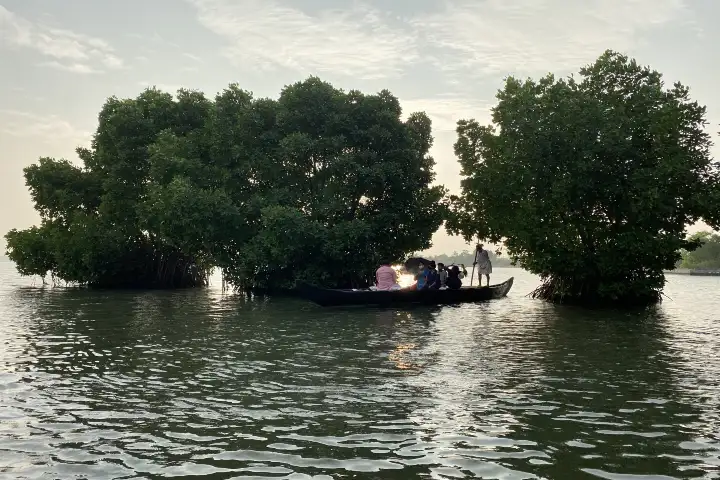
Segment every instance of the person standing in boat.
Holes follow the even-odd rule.
[[[389,262],[384,262],[376,271],[376,289],[384,291],[398,290],[402,288],[398,283],[398,276],[396,271],[390,266]]]
[[[489,256],[489,252],[483,248],[483,244],[479,244],[476,248],[476,259],[475,264],[478,269],[478,285],[482,287],[482,275],[485,275],[487,283],[488,287],[490,283],[490,275],[492,272],[492,265]]]

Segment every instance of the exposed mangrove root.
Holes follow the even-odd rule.
[[[554,276],[548,276],[542,279],[541,285],[531,292],[528,296],[534,299],[538,299],[560,304],[568,304],[592,307],[642,307],[656,304],[662,302],[662,293],[660,289],[649,287],[641,289],[636,288],[618,289],[612,289],[607,287],[628,284],[623,279],[601,280],[600,279],[590,280],[585,279],[581,280]]]

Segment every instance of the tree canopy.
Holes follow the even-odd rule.
[[[681,251],[681,260],[678,265],[678,268],[698,270],[720,270],[720,235],[709,231],[702,231],[691,235],[689,240],[693,242],[702,244],[696,250],[692,251],[685,250]]]
[[[150,88],[134,99],[108,98],[99,115],[99,123],[90,148],[77,148],[83,166],[47,157],[25,169],[25,179],[42,222],[38,227],[7,233],[8,254],[22,274],[52,275],[65,281],[104,286],[168,287],[206,284],[208,268],[221,267],[227,280],[236,287],[289,288],[300,278],[331,286],[364,283],[381,261],[399,261],[409,252],[426,249],[445,216],[441,200],[446,192],[442,186],[434,186],[434,160],[427,154],[432,144],[431,123],[424,113],[413,113],[403,122],[399,100],[385,90],[372,96],[356,91],[345,92],[314,77],[284,88],[278,99],[258,98],[232,84],[212,100],[197,91],[179,90],[176,96]]]
[[[484,126],[474,120],[458,121],[455,149],[462,168],[462,195],[451,198],[453,211],[447,229],[470,240],[475,237],[505,244],[510,256],[526,269],[541,276],[543,283],[534,296],[555,301],[590,303],[651,303],[659,300],[664,281],[663,269],[672,269],[680,257],[679,250],[693,251],[698,245],[697,239],[686,239],[685,226],[701,219],[716,227],[720,221],[719,166],[709,155],[711,142],[706,130],[705,108],[690,99],[689,89],[678,83],[667,89],[660,73],[617,53],[606,51],[596,62],[581,69],[578,77],[556,79],[552,74],[537,80],[508,78],[492,111],[492,125]]]

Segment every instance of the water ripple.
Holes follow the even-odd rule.
[[[720,306],[715,296],[720,279],[673,277],[667,287],[675,301],[643,314],[592,312],[551,306],[525,299],[536,279],[515,270],[515,293],[505,300],[481,305],[400,310],[319,309],[300,302],[223,295],[215,290],[176,292],[97,292],[30,287],[2,266],[0,288],[0,478],[164,478],[168,477],[325,479],[338,478],[503,478],[596,478],[619,479],[716,478],[720,477],[720,328],[714,318]]]

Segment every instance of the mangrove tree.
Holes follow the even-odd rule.
[[[618,53],[606,51],[596,62],[581,69],[578,77],[556,79],[552,74],[537,80],[508,78],[492,111],[492,125],[485,126],[472,119],[458,122],[455,150],[462,168],[462,195],[452,198],[453,212],[448,229],[469,239],[476,237],[504,243],[511,258],[543,279],[533,296],[551,301],[590,304],[649,304],[659,300],[665,280],[662,270],[674,268],[681,250],[691,251],[699,245],[698,239],[686,239],[686,226],[702,219],[714,226],[718,224],[718,163],[709,156],[710,138],[706,130],[705,108],[691,100],[688,88],[678,83],[666,88],[661,74]]]
[[[210,100],[197,91],[179,90],[176,96],[150,88],[133,99],[110,98],[102,108],[91,147],[77,149],[82,166],[46,157],[25,169],[25,179],[42,223],[37,227],[7,233],[8,254],[22,274],[50,275],[65,281],[102,286],[169,287],[205,285],[209,268],[222,268],[226,280],[238,288],[286,288],[303,279],[330,286],[364,284],[381,261],[399,261],[409,252],[426,249],[443,220],[443,186],[432,186],[434,161],[428,154],[432,141],[430,120],[424,113],[413,113],[404,120],[398,99],[386,91],[373,95],[338,89],[314,77],[284,88],[277,99],[257,98],[233,84]]]

